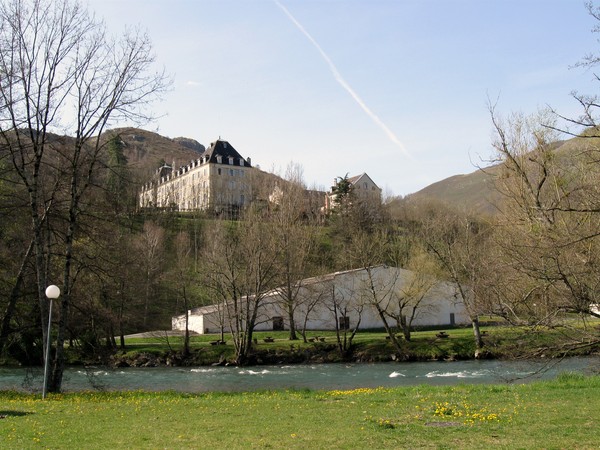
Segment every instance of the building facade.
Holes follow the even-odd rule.
[[[399,315],[398,300],[403,301],[404,308],[401,314],[412,316],[411,326],[451,326],[468,324],[470,320],[455,284],[430,278],[409,270],[386,266],[377,266],[369,269],[355,269],[302,280],[297,283],[298,291],[294,316],[295,328],[301,328],[305,325],[307,330],[336,330],[336,324],[345,328],[374,329],[383,327],[383,323],[373,303],[372,287],[377,291],[379,306],[392,314]],[[230,332],[230,312],[227,304],[222,303],[190,310],[188,314],[188,329],[200,334]],[[275,289],[264,296],[257,317],[255,331],[289,330],[289,319],[285,310],[281,290]],[[172,317],[172,330],[185,330],[185,315]],[[339,311],[346,311],[342,318]]]
[[[203,210],[210,210],[219,213],[242,208],[250,203],[252,194],[252,181],[253,169],[249,158],[243,158],[229,142],[219,139],[211,144],[199,157],[188,164],[177,169],[172,166],[166,165],[157,170],[155,179],[143,185],[139,197],[139,206],[143,208],[150,207],[175,209],[180,211]]]
[[[326,195],[325,204],[325,210],[333,210],[339,202],[338,198],[343,195],[347,195],[348,201],[360,203],[370,206],[377,206],[381,204],[382,200],[382,191],[368,174],[365,173],[347,178],[335,178],[334,184]],[[347,182],[347,188],[341,186]],[[346,188],[348,192],[344,192]]]

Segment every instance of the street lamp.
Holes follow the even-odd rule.
[[[44,377],[43,386],[42,399],[45,399],[47,393],[48,381],[49,362],[50,358],[51,338],[51,333],[52,311],[53,301],[59,297],[60,293],[60,289],[55,285],[51,285],[46,288],[45,293],[49,300],[49,315],[47,331],[47,337],[45,355],[45,360]]]

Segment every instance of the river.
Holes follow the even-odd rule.
[[[360,387],[388,387],[426,384],[432,385],[479,384],[525,382],[542,379],[551,379],[561,372],[572,371],[588,374],[600,373],[600,359],[596,357],[579,357],[561,360],[513,361],[484,360],[480,361],[385,363],[289,365],[242,367],[175,367],[106,369],[101,367],[81,368],[68,368],[63,379],[63,388],[65,392],[97,389],[102,390],[139,390],[158,391],[171,390],[183,392],[232,391],[248,391],[278,389],[352,389]],[[0,390],[15,390],[38,393],[42,388],[42,369],[7,368],[3,366],[0,370]]]

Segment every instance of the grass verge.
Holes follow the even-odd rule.
[[[151,448],[291,448],[597,448],[597,419],[600,415],[600,376],[586,377],[566,373],[553,381],[518,385],[465,385],[450,387],[423,386],[387,389],[356,389],[348,391],[271,391],[248,393],[210,393],[196,394],[129,392],[50,395],[45,401],[36,396],[0,391],[0,449],[44,448],[78,449]]]

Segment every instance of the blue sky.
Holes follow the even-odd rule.
[[[227,140],[244,156],[263,169],[282,174],[290,161],[303,166],[306,185],[327,189],[335,177],[367,172],[387,195],[406,195],[449,176],[471,172],[491,157],[492,129],[487,108],[488,99],[493,99],[502,113],[517,111],[531,113],[548,104],[566,115],[576,115],[579,109],[569,95],[572,90],[594,94],[593,72],[570,68],[589,52],[600,52],[597,37],[591,31],[595,24],[580,0],[142,0],[89,0],[90,9],[104,19],[112,32],[129,25],[139,25],[148,31],[159,62],[173,78],[173,89],[152,109],[163,117],[145,128],[169,137],[188,136],[206,145],[220,137]]]

